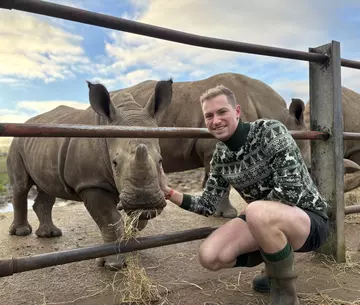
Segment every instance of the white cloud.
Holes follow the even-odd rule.
[[[81,46],[83,38],[52,24],[49,20],[43,19],[21,12],[0,10],[0,77],[6,78],[40,79],[46,82],[50,82],[59,79],[64,79],[74,75],[77,66],[89,63],[89,59],[84,55],[84,51]]]
[[[89,104],[75,101],[59,100],[50,100],[48,101],[21,101],[17,103],[15,110],[4,109],[0,109],[0,122],[13,123],[23,123],[35,115],[49,111],[57,107],[58,106],[63,105],[73,107],[77,109],[85,109],[89,107]]]
[[[357,4],[356,1],[329,2],[324,0],[314,1],[307,0],[301,1],[279,0],[269,1],[255,0],[251,1],[239,0],[225,0],[220,3],[214,0],[186,0],[182,1],[152,0],[131,0],[136,12],[133,19],[145,23],[195,34],[257,44],[307,51],[311,47],[322,45],[336,39],[330,29],[336,24],[341,28],[340,9],[349,5]],[[294,96],[308,101],[308,71],[309,63],[305,61],[296,61],[278,58],[203,48],[181,44],[129,33],[110,31],[105,42],[106,59],[97,65],[95,80],[103,81],[110,89],[126,87],[147,79],[162,79],[173,77],[175,81],[181,77],[191,80],[206,78],[213,74],[225,72],[235,72],[247,75],[264,81],[274,88],[289,103]],[[360,88],[360,81],[355,80],[356,71],[350,72],[344,71],[343,84],[353,88]],[[340,40],[342,48],[353,54],[357,51],[357,45],[353,43],[359,38],[346,35],[346,41]],[[353,78],[345,76],[350,74]]]

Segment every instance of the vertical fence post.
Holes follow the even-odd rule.
[[[330,138],[326,141],[311,141],[312,160],[311,169],[312,176],[320,192],[327,200],[330,206],[328,212],[330,219],[330,235],[326,244],[317,251],[319,252],[331,255],[335,258],[337,262],[346,262],[346,256],[344,222],[344,179],[343,156],[343,126],[342,107],[340,43],[336,41],[332,41],[331,43],[308,50],[311,52],[328,55],[330,59],[327,63],[323,64],[314,63],[310,62],[309,68],[310,96],[311,105],[310,110],[311,130],[318,131],[325,131],[330,133]]]

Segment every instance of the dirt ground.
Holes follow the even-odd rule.
[[[252,268],[235,268],[217,272],[210,272],[201,267],[197,259],[197,248],[201,240],[150,249],[134,253],[139,259],[149,278],[161,293],[161,297],[155,304],[197,305],[234,304],[269,304],[269,295],[254,292],[251,288],[251,281],[254,275],[260,272],[263,265]],[[102,304],[111,305],[120,304],[120,282],[127,280],[121,272],[109,271],[96,265],[94,259],[15,274],[13,276],[0,278],[0,305],[41,304],[75,304],[79,305]],[[297,285],[301,304],[360,304],[360,259],[359,248],[360,216],[348,215],[346,219],[346,235],[348,260],[346,264],[336,264],[320,254],[296,254],[296,266],[300,273]],[[16,237],[8,235],[8,228],[12,220],[12,212],[0,213],[0,251],[2,259],[27,256],[94,245],[102,242],[98,229],[82,204],[71,204],[64,207],[55,207],[53,213],[54,223],[63,230],[63,237],[48,239],[38,239],[34,233],[25,237]],[[206,218],[183,210],[169,203],[161,215],[150,222],[140,235],[145,236],[172,232],[207,226],[215,226],[225,223],[227,219]],[[202,169],[169,175],[170,184],[179,190],[187,192],[196,192],[201,191]],[[244,203],[232,189],[231,198],[236,207],[240,211]],[[34,212],[29,210],[29,219],[34,231],[38,224]],[[352,194],[353,200],[357,196]]]

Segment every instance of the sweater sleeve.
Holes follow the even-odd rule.
[[[210,163],[210,170],[209,177],[207,181],[204,189],[202,195],[198,196],[194,195],[184,194],[182,203],[180,207],[186,210],[205,216],[209,216],[213,214],[227,191],[229,187],[229,183],[225,180],[221,174],[219,167],[217,166],[219,159],[216,149]]]
[[[306,168],[303,161],[296,143],[291,135],[283,124],[279,122],[271,122],[262,139],[262,142],[265,153],[270,156],[270,166],[273,172],[273,187],[272,189],[265,199],[284,203],[290,205],[297,205],[300,201],[315,198],[303,198],[310,195],[305,186],[302,179],[303,173]]]

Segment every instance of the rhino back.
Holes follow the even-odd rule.
[[[346,87],[342,87],[343,116],[344,130],[346,132],[355,132],[360,133],[360,122],[359,118],[360,108],[360,94]],[[360,151],[360,141],[353,141],[345,140],[344,143],[344,154],[346,158],[355,151]]]
[[[12,155],[16,154],[20,156],[28,173],[35,185],[50,195],[61,198],[75,200],[80,200],[78,194],[84,186],[93,185],[104,185],[108,188],[112,189],[113,182],[106,165],[100,161],[107,158],[101,155],[105,153],[102,148],[107,146],[104,139],[79,138],[51,137],[28,137],[26,138],[14,138],[10,152]],[[80,110],[65,106],[60,106],[50,111],[42,114],[28,120],[26,123],[51,124],[84,124],[95,125],[95,114],[91,108],[84,110]],[[15,161],[20,159],[13,158]]]

